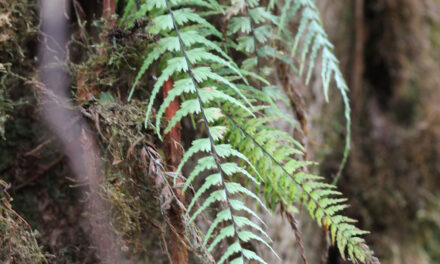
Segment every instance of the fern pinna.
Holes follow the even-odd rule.
[[[179,175],[190,159],[198,158],[186,179],[182,191],[186,191],[194,184],[197,177],[203,177],[201,185],[197,188],[184,216],[188,225],[193,224],[198,216],[206,212],[215,204],[221,204],[221,209],[216,213],[210,226],[206,231],[201,246],[212,252],[226,242],[228,247],[219,256],[217,263],[245,263],[250,260],[266,263],[247,243],[252,240],[264,244],[277,255],[269,243],[270,239],[264,230],[266,226],[256,213],[243,199],[248,197],[265,210],[275,210],[280,206],[292,213],[296,212],[295,204],[303,204],[319,225],[325,226],[344,259],[347,255],[354,262],[372,262],[376,261],[361,235],[366,234],[353,225],[353,220],[339,214],[346,206],[335,186],[325,183],[321,177],[307,173],[305,168],[313,163],[301,160],[303,147],[286,133],[274,128],[271,123],[286,116],[277,107],[272,97],[264,93],[267,89],[281,89],[269,82],[273,70],[269,67],[261,68],[260,60],[271,62],[280,60],[290,65],[293,72],[297,72],[293,55],[299,44],[302,35],[306,34],[301,55],[300,74],[303,70],[307,54],[310,53],[307,80],[310,78],[318,52],[322,50],[322,75],[326,99],[329,85],[333,76],[347,106],[346,117],[349,122],[349,110],[346,86],[320,21],[316,8],[312,0],[296,0],[291,8],[292,0],[281,3],[270,1],[267,7],[261,6],[257,0],[232,1],[230,5],[212,0],[150,0],[141,2],[129,0],[125,8],[121,23],[129,25],[138,19],[147,19],[150,23],[145,27],[149,34],[161,36],[158,42],[147,45],[145,58],[130,92],[129,101],[144,74],[155,68],[160,73],[152,87],[144,125],[154,127],[159,139],[184,118],[191,118],[194,124],[199,124],[206,137],[195,139],[184,155],[175,175]],[[285,29],[288,19],[301,8],[303,9],[298,34],[293,39]],[[174,82],[174,87],[156,110],[154,104],[161,87],[170,77]],[[169,122],[164,121],[164,112],[175,98],[182,98],[181,107]],[[247,58],[236,62],[228,55],[232,50],[243,53]],[[218,20],[219,15],[225,17],[226,28],[217,27],[211,22]],[[283,11],[278,17],[273,10],[277,4]],[[289,46],[292,50],[292,54],[283,51]],[[260,201],[259,194],[264,195],[264,201]]]

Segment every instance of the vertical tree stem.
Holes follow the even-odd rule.
[[[172,204],[169,214],[170,219],[176,231],[171,232],[171,242],[172,264],[184,264],[188,263],[188,253],[184,243],[185,236],[184,235],[185,227],[181,217],[183,211],[178,201],[172,202]],[[167,164],[171,171],[175,171],[182,159],[181,138],[181,127],[179,121],[165,137],[166,151]],[[179,109],[179,103],[178,98],[175,98],[166,109],[165,113],[166,119],[171,120]],[[183,183],[182,179],[176,175],[177,179],[174,189],[175,194],[180,203],[185,204],[185,197],[181,190]],[[163,95],[165,99],[168,95],[169,91],[173,88],[174,83],[171,76],[163,85]]]

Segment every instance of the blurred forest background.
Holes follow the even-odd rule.
[[[349,200],[351,207],[346,210],[347,215],[359,220],[359,227],[372,233],[365,238],[383,264],[417,264],[440,263],[440,0],[322,0],[317,1],[327,33],[335,46],[335,51],[349,86],[352,111],[352,149],[346,166],[337,185]],[[56,139],[43,122],[38,104],[41,91],[37,83],[38,45],[45,39],[39,35],[38,0],[0,0],[0,258],[0,263],[43,263],[45,258],[49,263],[95,263],[94,248],[87,234],[92,232],[85,220],[91,216],[83,214],[84,201],[88,199],[78,191],[81,184],[73,175]],[[153,186],[140,177],[122,181],[118,175],[136,174],[136,159],[124,159],[127,149],[132,152],[133,124],[143,122],[145,102],[134,103],[113,107],[111,111],[99,104],[90,105],[83,113],[91,124],[91,133],[95,133],[110,177],[102,183],[106,197],[114,209],[113,225],[118,225],[119,234],[136,254],[144,254],[148,263],[167,263],[166,245],[157,206],[139,209],[139,197],[152,202],[156,191],[141,186]],[[115,51],[99,34],[111,27],[111,20],[103,18],[101,1],[76,0],[70,7],[71,12],[65,14],[72,38],[68,48],[68,72],[79,99],[89,97],[80,93],[83,86],[97,87],[106,93],[93,95],[105,101],[110,87],[129,87],[137,72],[129,65],[138,65],[135,47],[124,47]],[[319,172],[331,181],[337,172],[343,152],[344,134],[343,105],[337,92],[331,93],[331,104],[327,104],[322,94],[320,79],[306,87],[302,78],[291,75],[298,96],[290,96],[291,101],[304,113],[308,134],[303,141],[307,147],[308,157],[320,162]],[[280,216],[264,216],[269,220],[274,247],[283,257],[285,263],[301,263],[295,237],[286,231],[289,227]],[[301,216],[300,224],[309,263],[320,263],[327,252],[327,243],[322,231],[306,216]],[[89,45],[94,41],[102,44],[103,53],[93,53]],[[14,243],[3,234],[15,234]],[[111,90],[115,98],[119,91]]]

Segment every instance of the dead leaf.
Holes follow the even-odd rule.
[[[123,161],[116,156],[118,155],[113,154],[113,160],[112,165],[114,166],[122,162]]]

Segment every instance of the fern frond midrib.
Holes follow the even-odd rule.
[[[257,57],[257,64],[256,68],[258,76],[259,75],[261,75],[261,63],[256,52],[257,50],[257,46],[258,42],[255,33],[255,28],[253,20],[250,14],[250,12],[247,0],[244,0],[246,10],[246,14],[249,18],[250,22],[250,26],[252,35],[254,42],[255,51],[254,52]],[[261,90],[262,82],[261,80],[258,80],[258,89]]]
[[[179,40],[180,47],[185,59],[188,69],[188,73],[191,79],[195,89],[196,96],[200,106],[200,110],[204,126],[206,130],[209,140],[211,148],[210,153],[216,163],[217,169],[220,175],[221,180],[221,184],[223,188],[225,193],[227,206],[231,212],[231,215],[234,210],[230,202],[230,195],[225,183],[224,178],[224,173],[221,167],[220,159],[216,151],[214,141],[209,129],[209,125],[202,102],[198,89],[199,89],[192,70],[189,60],[185,51],[185,48],[179,31],[175,20],[174,15],[169,3],[169,0],[165,0],[166,4],[172,20],[175,31]],[[231,221],[233,225],[235,238],[239,244],[242,249],[239,237],[238,228],[236,221],[235,223],[234,217],[231,217]],[[244,264],[245,262],[245,258],[241,249],[240,251],[241,258]]]

